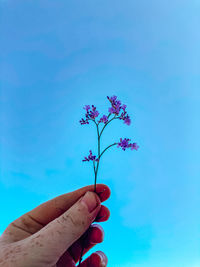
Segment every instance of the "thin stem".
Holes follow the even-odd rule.
[[[100,139],[99,128],[97,124],[97,128],[98,140],[98,158],[100,154]]]
[[[100,159],[107,149],[117,144],[118,143],[114,143],[108,146],[108,147],[104,149],[102,153],[100,154],[99,159]]]
[[[94,188],[94,192],[96,192],[96,188],[97,174],[97,167],[95,170],[95,177]],[[97,165],[98,167],[98,162]],[[94,162],[94,161],[93,160],[93,162]]]
[[[83,236],[83,243],[82,244],[81,255],[79,260],[78,267],[80,267],[80,266],[82,259],[83,254],[86,243],[86,241],[88,237],[88,232],[85,232]]]
[[[96,192],[96,187],[97,175],[97,170],[95,173],[95,177],[94,188],[94,192]],[[97,167],[97,169],[98,169],[98,168]]]
[[[95,120],[91,120],[96,124],[97,128],[98,142],[98,160],[96,169],[95,167],[95,159],[93,162],[94,171],[95,175],[94,190],[95,193],[96,191],[96,186],[97,176],[99,165],[100,159],[103,154],[104,154],[107,149],[117,144],[118,143],[115,143],[111,145],[109,145],[106,149],[105,148],[101,154],[100,151],[100,138],[103,132],[103,131],[108,124],[109,123],[113,120],[117,118],[119,118],[115,116],[117,115],[115,115],[112,119],[105,124],[100,133],[99,132],[99,124],[98,122],[97,124]],[[84,249],[86,240],[86,238],[85,238],[83,243],[80,257],[78,267],[80,267],[80,266],[82,259]],[[108,119],[110,117],[111,113],[108,115]]]
[[[85,234],[83,236],[83,240],[81,252],[79,260],[78,267],[80,267],[82,260],[84,250],[86,243],[86,241],[88,237],[88,233],[86,231]],[[93,160],[93,165],[95,176],[95,185],[94,192],[96,192],[96,173],[95,164],[95,160]]]
[[[93,161],[94,173],[96,172],[95,165],[95,161]]]
[[[94,187],[95,185],[94,189],[96,193],[96,186],[97,176],[99,164],[99,161],[98,161],[95,175],[95,184]]]
[[[98,142],[98,158],[99,160],[100,152],[100,137],[98,124],[94,121],[97,127]],[[96,192],[96,186],[97,176],[99,164],[99,162],[98,160],[95,174],[94,192]]]
[[[94,191],[95,192],[96,192],[96,188],[97,174],[99,164],[99,160],[97,163],[97,166],[95,170],[95,160],[93,160],[93,164],[95,176]],[[96,124],[97,128],[98,142],[98,158],[100,155],[100,140],[99,129],[98,125],[95,120],[91,120]],[[85,236],[83,243],[80,257],[78,267],[80,267],[80,266],[82,259],[83,254],[86,241],[86,237]]]
[[[100,140],[99,127],[95,120],[92,121],[95,123],[95,124],[97,128],[98,142],[98,157],[100,154]]]
[[[96,192],[96,183],[98,170],[100,159],[107,149],[108,149],[113,146],[117,144],[118,143],[114,143],[108,146],[108,147],[104,149],[102,153],[100,154],[98,158],[99,158],[99,162],[98,160],[96,171],[95,174],[95,188],[94,186]]]
[[[117,119],[116,114],[112,119],[105,124],[100,133],[100,138],[105,128],[112,120]],[[109,113],[109,115],[108,118],[110,115]]]

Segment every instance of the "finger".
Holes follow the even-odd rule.
[[[71,256],[69,252],[67,250],[61,257],[58,261],[55,266],[58,267],[76,267],[76,264],[74,260]]]
[[[98,224],[92,224],[83,236],[72,245],[68,250],[68,251],[76,263],[80,259],[82,248],[84,248],[83,252],[83,256],[85,254],[92,248],[97,244],[102,242],[104,238],[104,231],[102,227]]]
[[[59,216],[64,212],[70,208],[76,201],[88,191],[94,191],[94,185],[90,185],[74,191],[69,193],[64,194],[46,202],[29,212],[29,215],[42,224],[45,225]],[[101,201],[102,202],[108,199],[110,195],[110,191],[109,187],[103,184],[98,184],[96,187],[96,192],[98,195]]]
[[[84,248],[85,248],[82,255],[83,256],[93,247],[98,243],[102,242],[104,237],[104,233],[103,229],[100,225],[96,224],[92,224],[83,236],[78,240],[63,254],[59,260],[56,265],[58,267],[65,267],[67,263],[68,265],[66,266],[73,267],[74,267],[79,260],[81,255],[82,250],[82,246],[84,243]]]
[[[79,189],[59,196],[48,201],[43,203],[37,207],[20,217],[13,222],[7,227],[2,236],[2,240],[7,243],[9,243],[21,240],[37,232],[51,221],[58,217],[71,207],[76,201],[88,191],[94,191],[94,185],[90,185]],[[103,184],[96,184],[96,191],[101,201],[102,202],[108,199],[110,195],[110,191],[109,187]]]
[[[106,206],[102,205],[101,204],[101,208],[96,218],[95,219],[96,222],[102,222],[108,220],[108,219],[110,216],[110,212],[108,208]]]
[[[82,262],[80,266],[83,267],[106,267],[108,262],[108,259],[106,255],[101,251],[98,251],[92,254],[86,259]]]
[[[29,251],[35,255],[42,261],[43,259],[48,257],[48,262],[52,265],[54,265],[67,249],[83,235],[90,225],[94,220],[98,213],[100,209],[101,202],[97,194],[93,192],[87,192],[84,196],[77,201],[73,206],[60,216],[51,222],[46,226],[38,232],[28,238],[27,249]]]

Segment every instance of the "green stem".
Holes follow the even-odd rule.
[[[94,121],[96,125],[97,129],[98,141],[98,159],[100,155],[100,137],[98,124]],[[95,179],[94,188],[94,192],[96,192],[96,188],[97,176],[99,164],[99,162],[98,160],[96,169],[95,174]]]
[[[95,161],[93,161],[94,173],[96,172],[95,165]]]
[[[100,154],[99,159],[100,159],[107,149],[117,144],[118,143],[114,143],[108,146],[108,147],[104,149],[102,153]]]
[[[116,114],[112,119],[105,124],[100,133],[100,138],[105,128],[112,120],[117,119]],[[111,114],[111,112],[108,116],[108,119],[109,117]]]
[[[103,132],[103,131],[108,124],[109,123],[113,120],[117,118],[116,115],[113,118],[105,124],[101,131],[101,133],[99,133],[99,126],[98,128],[99,123],[97,124],[95,120],[91,120],[96,124],[97,129],[98,141],[98,157],[99,161],[97,162],[97,166],[95,169],[95,159],[93,162],[94,171],[95,175],[94,190],[94,192],[96,192],[96,188],[97,176],[99,165],[100,159],[107,149],[111,147],[112,146],[116,145],[118,143],[115,143],[111,145],[109,145],[106,149],[105,148],[101,154],[100,151],[100,138]],[[80,267],[80,266],[82,259],[84,249],[86,240],[86,238],[85,238],[83,243],[80,257],[78,267]],[[110,117],[111,113],[108,115],[108,119]]]

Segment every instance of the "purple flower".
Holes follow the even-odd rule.
[[[99,123],[103,122],[104,124],[108,122],[108,117],[105,115],[104,115],[100,118]]]
[[[89,124],[88,120],[87,119],[85,120],[82,118],[79,122],[82,124],[80,125]]]
[[[98,118],[99,113],[96,109],[96,108],[93,104],[92,107],[92,111],[90,111],[90,115],[89,113],[90,118],[95,119],[97,116]]]
[[[127,106],[123,104],[121,107],[125,113],[125,110]]]
[[[120,138],[120,142],[119,142],[117,147],[121,147],[125,152],[125,149],[129,147],[129,143],[127,143],[131,140],[130,139],[124,138],[125,139]]]
[[[110,102],[112,106],[112,107],[108,109],[109,113],[118,115],[121,109],[121,101],[117,100],[117,96],[108,97],[107,95],[107,98]]]
[[[85,158],[81,161],[99,161],[98,157],[97,159],[96,156],[92,154],[92,150],[89,150],[90,153],[88,157],[83,157]]]
[[[86,119],[83,119],[83,118],[79,121],[81,124],[81,125],[85,124],[89,124],[89,120],[95,120],[96,117],[98,117],[99,113],[96,109],[96,108],[93,104],[90,108],[90,105],[86,105],[82,108],[86,110],[86,114],[85,115]]]
[[[132,124],[131,123],[131,121],[130,117],[125,110],[124,108],[124,110],[119,117],[120,120],[124,120],[124,123],[128,125]]]
[[[134,148],[134,150],[138,150],[139,146],[138,147],[137,143],[131,143],[133,144],[129,144],[129,148],[130,146],[132,151]]]
[[[135,143],[130,143],[128,142],[132,140],[131,139],[125,138],[124,139],[120,138],[120,142],[119,142],[117,147],[121,147],[124,151],[128,148],[131,148],[132,151],[133,149],[138,150],[139,146]]]
[[[89,110],[91,109],[87,107],[87,113],[85,115],[87,119],[93,119],[94,120],[97,116],[98,118],[99,113],[96,109],[96,108],[93,104],[92,106],[92,110]]]
[[[107,95],[107,97],[110,102],[112,106],[108,109],[109,113],[113,114],[118,115],[120,116],[118,117],[120,120],[124,120],[124,123],[128,125],[132,124],[131,123],[131,121],[129,115],[127,113],[126,108],[127,106],[125,104],[121,105],[121,101],[117,100],[117,96],[108,97]],[[119,114],[122,109],[122,113],[119,115]]]
[[[111,107],[108,109],[109,113],[118,115],[120,111],[120,107],[118,106],[114,107]]]
[[[82,108],[85,109],[87,113],[90,109],[90,105],[84,105],[86,106]]]
[[[132,124],[131,123],[131,121],[129,115],[127,115],[124,119],[124,123],[128,125]]]

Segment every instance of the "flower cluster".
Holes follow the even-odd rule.
[[[93,151],[89,150],[90,153],[88,157],[83,157],[85,158],[81,161],[97,161],[98,163],[99,159],[97,158],[96,157],[96,156],[92,154],[92,152]]]
[[[136,149],[134,150],[138,150],[139,146],[138,147],[137,143],[130,143],[128,142],[132,140],[131,139],[125,138],[124,139],[120,138],[120,142],[119,142],[117,147],[121,147],[123,151],[124,149],[124,152],[127,148],[131,148],[131,150]]]
[[[90,105],[86,105],[82,108],[86,110],[86,114],[85,115],[86,119],[83,119],[83,118],[79,121],[81,124],[81,125],[85,124],[89,124],[89,120],[95,120],[96,117],[98,117],[99,113],[96,109],[96,108],[93,104],[90,108]]]
[[[98,124],[101,123],[107,124],[109,122],[108,119],[111,114],[114,114],[116,119],[118,119],[123,120],[125,124],[129,125],[131,124],[131,120],[129,115],[127,113],[126,108],[127,106],[121,103],[121,101],[116,98],[118,97],[114,95],[110,97],[108,95],[107,98],[110,102],[111,103],[111,107],[108,108],[109,115],[104,115],[98,120]],[[89,120],[91,120],[95,121],[95,118],[99,116],[99,113],[94,105],[90,106],[91,105],[86,105],[82,108],[86,110],[85,119],[83,117],[79,122],[82,124],[80,125],[89,124]]]
[[[104,115],[103,115],[98,122],[99,123],[103,122],[104,124],[108,122],[108,116]]]
[[[127,106],[123,104],[124,105],[121,105],[121,101],[119,100],[117,100],[117,96],[108,97],[107,95],[107,98],[110,102],[112,106],[107,110],[112,114],[119,115],[120,112],[122,111],[122,112],[118,118],[121,120],[123,120],[125,124],[130,125],[131,123],[131,121],[129,115],[127,113],[126,108]]]
[[[121,101],[119,100],[117,100],[117,96],[108,97],[107,95],[107,99],[110,101],[111,105],[113,106],[108,109],[109,113],[117,115],[119,115],[119,113],[121,109]]]

